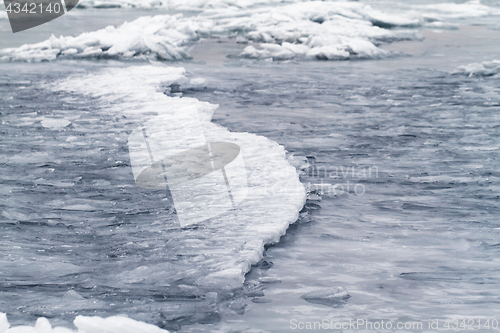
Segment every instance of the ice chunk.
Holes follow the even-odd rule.
[[[78,333],[164,333],[168,333],[168,331],[153,325],[138,321],[122,316],[115,316],[106,318],[96,317],[77,316],[74,321],[74,325],[78,328]],[[25,325],[9,328],[9,324],[5,313],[0,313],[0,333],[77,333],[73,330],[62,327],[57,327],[53,328],[47,319],[43,317],[38,318],[34,327]]]
[[[492,61],[487,61],[479,63],[472,63],[464,66],[460,66],[455,69],[451,74],[462,74],[472,76],[491,76],[496,75],[500,73],[500,60],[496,60]]]
[[[66,119],[56,118],[46,118],[41,121],[42,126],[46,128],[62,128],[68,126],[70,123],[70,121]]]
[[[0,333],[4,333],[9,329],[10,325],[7,319],[7,317],[5,313],[0,313]]]
[[[168,333],[168,331],[161,329],[156,326],[138,321],[122,316],[115,316],[106,318],[94,317],[77,316],[74,321],[74,325],[81,331],[88,333]]]
[[[341,287],[336,288],[316,290],[305,294],[300,296],[305,300],[311,303],[321,304],[332,307],[341,307],[345,305],[350,296],[347,292],[345,288]]]
[[[42,317],[37,319],[34,329],[36,333],[51,333],[52,331],[52,327],[48,320],[46,318]]]
[[[83,297],[77,293],[77,292],[73,290],[70,290],[63,295],[63,300],[68,301],[73,301],[84,300],[84,297]]]
[[[206,85],[207,82],[206,79],[200,78],[194,78],[190,80],[187,88],[190,89],[198,90],[203,89]]]

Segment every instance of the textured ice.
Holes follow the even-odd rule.
[[[0,60],[39,61],[60,58],[142,58],[172,61],[189,58],[189,50],[199,38],[215,36],[237,36],[240,42],[250,42],[241,55],[250,58],[272,58],[278,60],[297,58],[334,60],[354,58],[374,58],[388,56],[388,52],[380,48],[380,44],[397,40],[417,38],[417,33],[412,28],[425,26],[433,28],[454,28],[457,24],[450,21],[466,18],[499,15],[500,10],[474,1],[461,4],[406,5],[402,4],[377,8],[359,2],[301,2],[277,5],[276,1],[202,1],[188,2],[174,1],[162,3],[151,1],[142,3],[112,1],[108,2],[102,1],[87,2],[88,6],[108,7],[123,4],[129,6],[158,6],[170,9],[200,9],[201,13],[195,16],[171,15],[162,15],[142,17],[117,27],[110,26],[99,31],[84,33],[76,37],[52,37],[43,42],[0,51]]]
[[[500,73],[500,60],[495,60],[491,61],[486,61],[479,63],[473,63],[466,65],[457,67],[453,72],[453,74],[462,74],[472,76],[491,76],[496,75]]]
[[[372,12],[371,7],[351,2],[313,2],[293,4],[279,7],[268,7],[236,11],[229,9],[221,9],[207,12],[202,15],[187,17],[180,15],[159,15],[151,17],[143,17],[117,27],[110,26],[101,30],[82,34],[76,37],[52,37],[43,42],[0,51],[0,59],[5,60],[39,61],[60,58],[142,58],[165,60],[176,60],[189,58],[189,50],[200,37],[240,35],[240,37],[253,43],[244,50],[242,56],[253,58],[291,59],[296,57],[318,59],[372,58],[387,55],[387,51],[380,49],[377,45],[382,42],[415,37],[413,33],[389,30],[373,25],[371,16],[377,15],[377,21],[384,20],[386,25],[410,25],[414,23],[413,19],[408,20],[388,13]]]
[[[250,27],[256,27],[246,34],[248,39],[261,44],[257,47],[250,45],[244,50],[242,55],[251,58],[261,58],[288,59],[298,57],[302,57],[314,59],[347,59],[352,57],[361,58],[370,58],[384,56],[387,52],[377,47],[379,42],[410,37],[407,33],[396,32],[375,26],[371,23],[364,5],[348,2],[329,3],[323,2],[312,2],[310,3],[299,3],[287,6],[274,8],[263,11],[257,11],[246,19],[242,18],[234,22],[232,29],[249,30]]]
[[[34,326],[27,326],[27,325],[11,327],[5,313],[0,313],[0,333],[168,333],[168,331],[159,328],[153,325],[141,322],[122,316],[116,316],[105,318],[95,316],[91,317],[83,316],[77,316],[74,321],[77,331],[64,327],[52,327],[49,321],[43,317],[38,318]]]

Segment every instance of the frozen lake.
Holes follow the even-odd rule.
[[[161,191],[151,192],[135,187],[127,149],[127,137],[144,119],[120,108],[138,108],[139,101],[65,91],[53,92],[53,84],[72,76],[92,75],[111,69],[120,74],[135,65],[150,67],[145,61],[71,60],[38,63],[0,62],[0,109],[2,117],[1,228],[0,312],[6,313],[12,325],[31,324],[42,315],[54,325],[71,326],[75,315],[106,317],[121,314],[168,329],[184,332],[217,331],[297,332],[300,324],[363,321],[422,324],[422,331],[433,331],[429,324],[438,321],[440,330],[464,323],[480,331],[491,332],[485,325],[499,319],[499,217],[500,76],[451,74],[457,66],[500,59],[500,32],[492,21],[475,18],[459,23],[457,29],[420,29],[422,39],[386,43],[380,48],[407,54],[390,58],[340,61],[245,59],[236,56],[248,45],[228,38],[202,40],[191,52],[193,59],[171,63],[172,67],[185,67],[188,77],[208,80],[203,89],[163,87],[169,97],[191,98],[219,105],[211,120],[232,132],[257,134],[285,146],[289,163],[296,168],[309,197],[297,220],[279,240],[267,245],[265,253],[241,282],[231,278],[232,288],[218,284],[200,286],[197,279],[240,254],[237,232],[229,227],[228,234],[216,232],[233,223],[230,216],[206,227],[177,229],[171,201]],[[269,208],[264,201],[254,219],[266,219]],[[41,33],[28,37],[31,42],[47,38]],[[138,12],[124,10],[124,16],[133,18]],[[85,23],[87,15],[82,11],[78,19]],[[101,28],[99,19],[91,30]]]

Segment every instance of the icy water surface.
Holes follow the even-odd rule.
[[[310,198],[298,223],[292,227],[276,246],[270,247],[264,260],[275,264],[269,269],[256,268],[249,276],[248,283],[253,283],[263,277],[263,298],[253,298],[244,317],[246,321],[273,332],[289,330],[292,319],[304,322],[326,320],[343,321],[359,319],[426,322],[432,319],[490,319],[496,318],[499,298],[498,250],[499,178],[498,172],[500,85],[498,78],[467,78],[429,69],[403,69],[392,71],[367,70],[365,65],[313,64],[282,64],[267,67],[265,71],[253,71],[246,83],[212,87],[222,97],[206,99],[222,104],[215,120],[234,131],[248,130],[264,135],[285,145],[295,160],[302,160],[302,180],[310,188]],[[307,292],[340,286],[346,288],[351,298],[333,309],[323,305],[310,304],[300,297]]]

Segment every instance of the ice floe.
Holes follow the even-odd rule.
[[[110,114],[125,115],[129,121],[142,125],[159,116],[164,115],[181,126],[186,114],[197,113],[206,142],[229,142],[239,145],[246,171],[248,192],[245,199],[234,209],[191,228],[171,235],[169,255],[186,257],[183,261],[166,262],[161,264],[135,267],[115,275],[114,287],[124,287],[139,283],[146,283],[153,286],[181,280],[192,281],[191,287],[200,292],[222,293],[242,287],[245,273],[262,258],[265,244],[279,241],[289,225],[295,221],[305,201],[305,190],[294,167],[288,163],[283,147],[263,137],[248,133],[234,133],[210,121],[217,106],[191,98],[170,97],[163,94],[164,90],[173,85],[195,87],[205,84],[203,80],[186,78],[184,68],[145,65],[122,68],[110,68],[97,73],[72,77],[52,85],[52,89],[95,97],[111,107],[101,111]],[[177,137],[165,132],[171,149],[186,149],[186,136]],[[210,186],[210,178],[199,178],[198,186]],[[162,132],[154,135],[154,140],[162,140]]]

